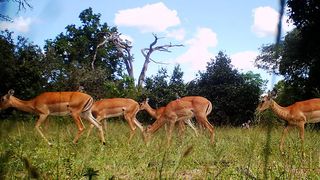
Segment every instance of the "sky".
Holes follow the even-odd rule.
[[[199,71],[205,72],[207,63],[221,50],[230,57],[233,66],[241,72],[253,71],[255,73],[260,73],[263,79],[268,80],[267,88],[271,89],[272,83],[282,78],[271,75],[260,69],[254,68],[254,61],[259,52],[259,48],[263,45],[274,43],[279,14],[279,0],[247,0],[243,1],[235,0],[222,1],[218,0],[166,0],[162,1],[150,0],[78,0],[28,0],[33,8],[17,12],[17,5],[13,3],[0,3],[0,10],[12,18],[13,22],[0,22],[0,30],[7,29],[27,38],[42,48],[46,39],[54,39],[58,34],[66,32],[65,27],[72,24],[81,25],[79,14],[90,6],[95,14],[101,14],[101,23],[106,23],[111,27],[116,26],[121,34],[121,38],[130,40],[133,46],[132,53],[135,59],[133,64],[135,77],[137,79],[143,66],[144,58],[140,50],[147,47],[154,41],[153,33],[159,37],[157,45],[174,44],[183,44],[183,47],[175,47],[168,49],[172,52],[153,52],[151,58],[161,64],[151,62],[147,72],[147,76],[155,75],[160,68],[166,68],[171,76],[174,67],[179,64],[184,74],[185,83],[193,79]],[[286,21],[287,17],[284,15],[282,36],[293,29],[293,25]]]

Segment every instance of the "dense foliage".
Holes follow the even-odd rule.
[[[320,12],[320,1],[314,0],[301,1],[299,0],[289,0],[287,3],[289,8],[287,12],[291,20],[296,27],[294,30],[285,35],[284,40],[277,46],[274,44],[262,46],[261,53],[256,60],[256,64],[260,67],[274,71],[284,76],[285,79],[283,88],[281,89],[283,92],[283,103],[296,102],[294,101],[307,99],[315,97],[319,97],[320,83],[319,75],[320,71],[320,46],[318,42],[320,41],[320,18],[319,20]],[[276,57],[276,51],[278,51],[278,56]]]
[[[209,62],[205,71],[199,73],[197,78],[186,84],[183,80],[183,72],[178,64],[170,76],[165,68],[160,69],[157,74],[146,78],[144,87],[136,88],[134,79],[126,73],[123,54],[113,41],[106,41],[111,33],[120,34],[116,27],[111,27],[100,21],[101,14],[96,14],[89,8],[81,12],[79,16],[81,24],[77,26],[73,24],[66,26],[66,32],[58,34],[55,38],[46,40],[43,50],[23,37],[14,38],[14,33],[7,31],[2,31],[0,35],[0,62],[1,94],[5,94],[11,88],[16,89],[16,95],[23,99],[31,98],[44,91],[60,91],[77,90],[79,86],[84,86],[85,91],[96,98],[127,97],[140,101],[148,97],[151,106],[156,107],[164,106],[169,102],[179,97],[191,95],[199,95],[208,98],[214,104],[214,109],[210,116],[210,121],[217,125],[239,125],[254,118],[254,112],[258,102],[259,96],[264,90],[265,81],[257,74],[251,72],[241,73],[232,67],[231,60],[226,53],[220,52]],[[286,78],[276,86],[280,91],[280,101],[289,104],[302,99],[319,96],[320,83],[317,74],[319,74],[319,46],[316,40],[320,37],[317,32],[319,27],[318,16],[318,2],[309,0],[309,4],[302,6],[302,12],[298,1],[292,0],[287,3],[290,8],[288,14],[298,28],[287,34],[282,42],[278,45],[273,44],[262,46],[261,53],[257,58],[256,63],[259,67],[270,70],[282,75]]]
[[[252,120],[256,106],[257,106],[260,94],[262,93],[262,89],[265,83],[261,78],[260,75],[250,72],[242,74],[232,67],[231,60],[227,55],[220,51],[216,57],[207,64],[207,68],[205,72],[200,72],[199,78],[189,84],[188,88],[190,95],[200,95],[209,99],[213,104],[214,108],[213,112],[210,116],[214,124],[223,125],[240,125],[245,122]]]
[[[45,65],[43,59],[43,55],[41,51],[40,47],[29,42],[24,38],[20,36],[15,40],[13,37],[13,33],[8,31],[2,31],[0,35],[0,74],[1,86],[0,91],[1,95],[5,94],[9,89],[14,88],[17,90],[17,95],[27,98],[33,97],[37,94],[42,91],[41,89],[46,86],[47,81],[43,76],[43,68]]]

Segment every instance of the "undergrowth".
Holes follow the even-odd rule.
[[[268,137],[268,128],[258,126],[246,129],[227,127],[216,127],[215,144],[210,144],[208,131],[201,131],[197,138],[189,127],[181,139],[176,132],[170,147],[166,145],[165,130],[160,130],[152,138],[148,147],[143,141],[141,133],[138,129],[132,141],[128,144],[129,132],[129,126],[122,120],[109,122],[106,131],[106,146],[100,144],[97,130],[93,131],[87,139],[86,130],[79,140],[78,144],[72,144],[77,129],[70,118],[50,118],[48,124],[43,127],[45,134],[54,145],[50,148],[36,131],[34,127],[34,120],[23,120],[17,121],[10,119],[0,121],[1,134],[0,147],[0,179],[125,179],[315,179],[320,178],[320,152],[319,131],[306,129],[304,149],[302,154],[297,130],[292,130],[286,139],[285,153],[281,154],[279,150],[279,140],[282,130],[282,126],[272,126]],[[89,125],[84,122],[87,128]]]

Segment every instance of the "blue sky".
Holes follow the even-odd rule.
[[[186,82],[194,78],[198,71],[204,71],[207,63],[220,51],[224,51],[232,60],[234,67],[244,72],[250,70],[261,74],[264,79],[271,81],[272,76],[254,67],[252,62],[259,53],[259,48],[264,44],[274,43],[278,16],[279,2],[275,0],[248,0],[244,1],[234,0],[223,1],[219,0],[205,0],[199,1],[191,0],[187,1],[183,0],[158,1],[150,0],[119,0],[115,1],[105,0],[43,0],[39,1],[29,0],[33,8],[17,13],[17,7],[12,3],[6,4],[0,4],[0,10],[13,18],[14,22],[0,22],[0,30],[7,28],[16,34],[24,36],[42,48],[46,39],[54,39],[59,33],[64,32],[67,25],[73,24],[80,25],[79,15],[84,9],[91,7],[94,13],[101,13],[101,23],[107,22],[109,26],[117,26],[120,33],[132,42],[133,47],[132,52],[135,58],[134,63],[135,79],[139,76],[144,60],[140,50],[149,46],[154,39],[152,32],[160,38],[157,45],[171,44],[184,44],[184,47],[171,48],[172,53],[160,52],[152,53],[152,58],[167,65],[150,63],[147,76],[156,74],[159,68],[164,67],[168,69],[168,73],[171,74],[174,66],[179,63],[184,73],[184,78]],[[283,35],[294,27],[283,20]]]

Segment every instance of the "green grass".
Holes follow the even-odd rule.
[[[210,144],[208,131],[201,132],[199,137],[195,137],[193,132],[189,127],[181,140],[175,133],[171,146],[167,149],[165,131],[161,130],[152,137],[150,144],[146,146],[138,129],[135,136],[130,144],[128,144],[129,130],[127,123],[123,121],[113,121],[108,123],[105,147],[100,143],[97,130],[93,131],[90,137],[86,139],[86,131],[80,139],[78,144],[72,144],[77,129],[70,118],[51,118],[45,135],[54,143],[53,147],[49,147],[36,131],[34,127],[34,120],[16,121],[9,119],[0,121],[0,179],[27,179],[31,178],[48,179],[89,179],[90,175],[94,179],[230,179],[315,179],[320,178],[320,132],[307,129],[305,134],[304,157],[300,150],[300,142],[297,129],[290,132],[286,139],[285,154],[279,153],[279,139],[283,128],[279,126],[271,128],[269,136],[266,128],[256,127],[251,129],[231,128],[216,128],[215,145]]]

